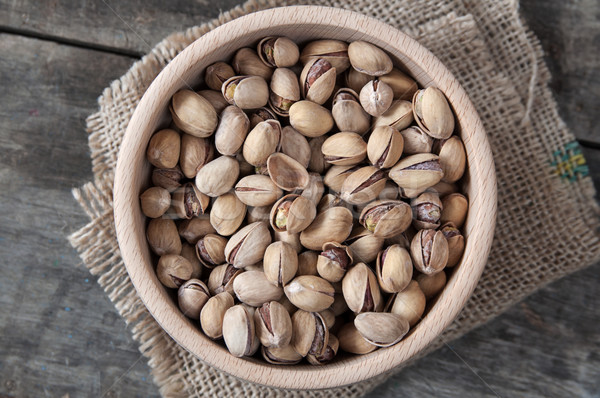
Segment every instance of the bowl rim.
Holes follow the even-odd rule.
[[[269,9],[245,15],[211,30],[189,45],[166,66],[153,81],[141,99],[127,127],[118,156],[113,193],[115,227],[123,261],[138,295],[150,313],[159,324],[176,342],[205,363],[233,376],[255,383],[277,388],[298,389],[317,389],[338,387],[362,381],[389,371],[425,349],[456,317],[475,288],[487,261],[494,233],[497,203],[496,178],[491,149],[481,121],[467,94],[454,77],[431,52],[401,31],[383,22],[356,12],[331,7],[315,6],[290,6]],[[172,314],[169,304],[156,296],[156,279],[148,278],[142,263],[148,256],[131,226],[140,220],[136,174],[131,172],[130,167],[133,154],[140,149],[139,131],[157,121],[147,116],[149,111],[162,111],[154,99],[179,83],[179,77],[190,62],[198,62],[212,43],[219,42],[219,35],[227,33],[229,42],[252,32],[259,32],[274,26],[304,24],[326,25],[332,28],[361,29],[347,41],[354,41],[366,36],[377,37],[388,43],[396,43],[392,48],[408,57],[417,67],[430,74],[429,79],[446,94],[451,104],[461,104],[460,108],[455,108],[456,117],[471,127],[472,133],[463,139],[467,150],[470,176],[486,186],[469,200],[469,212],[465,235],[478,234],[477,242],[467,238],[464,258],[429,312],[441,314],[440,318],[425,317],[401,344],[365,355],[352,357],[320,367],[308,365],[276,366],[250,359],[233,357],[224,348],[205,337],[200,339],[190,331],[195,327],[189,322],[181,322],[182,314]],[[442,313],[440,304],[448,305]]]

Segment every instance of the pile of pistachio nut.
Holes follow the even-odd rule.
[[[230,353],[238,357],[259,355],[272,364],[296,364],[304,358],[317,365],[331,361],[340,350],[360,355],[398,343],[422,319],[427,303],[446,286],[446,269],[459,264],[465,243],[461,230],[469,206],[457,183],[464,173],[466,156],[462,140],[455,134],[455,118],[444,94],[434,86],[421,90],[413,79],[395,67],[388,53],[365,41],[316,40],[300,46],[286,37],[266,37],[253,48],[240,48],[229,61],[212,63],[203,72],[203,84],[197,91],[187,87],[174,94],[169,106],[173,124],[151,136],[146,157],[153,166],[151,187],[141,194],[141,209],[148,218],[147,241],[157,257],[156,272],[159,280],[169,289],[177,289],[178,306],[210,339],[223,340]]]

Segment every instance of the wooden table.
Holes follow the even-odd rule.
[[[208,20],[237,4],[238,0],[218,0],[218,8],[208,2],[148,0],[118,3],[114,1],[0,0],[0,81],[2,85],[0,113],[0,397],[158,397],[147,366],[122,319],[64,238],[88,220],[69,192],[92,178],[84,117],[97,110],[96,99],[104,87],[123,74],[136,59],[167,34]],[[600,263],[544,288],[493,321],[411,366],[369,396],[501,396],[553,397],[598,396],[600,389],[600,296],[595,292],[600,283]],[[523,0],[522,13],[543,42],[554,77],[552,85],[563,117],[582,142],[592,176],[600,187],[600,110],[599,47],[592,41],[600,32],[597,17],[600,5],[596,0],[582,0],[574,4],[557,0]]]

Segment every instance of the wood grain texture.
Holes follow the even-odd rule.
[[[401,32],[375,19],[340,9],[303,6],[267,10],[239,18],[206,34],[188,47],[161,72],[144,95],[130,121],[121,148],[115,177],[114,196],[115,225],[121,253],[131,279],[142,301],[167,333],[189,351],[212,366],[235,376],[252,382],[280,388],[304,389],[331,388],[361,381],[378,375],[406,361],[424,349],[456,316],[472,292],[486,263],[492,240],[496,216],[496,181],[491,150],[481,123],[466,93],[443,64],[427,50]],[[172,95],[180,89],[195,86],[204,69],[214,61],[227,59],[238,48],[254,44],[267,35],[294,37],[297,42],[320,38],[327,38],[348,41],[365,40],[385,49],[423,86],[434,85],[444,92],[455,111],[459,131],[465,145],[468,160],[466,192],[470,200],[468,217],[464,227],[466,246],[463,258],[427,316],[398,345],[363,356],[351,356],[318,368],[308,365],[281,367],[229,355],[222,346],[211,341],[182,314],[156,277],[145,236],[145,222],[139,207],[139,194],[146,188],[149,170],[145,156],[146,148],[151,135],[160,128]]]

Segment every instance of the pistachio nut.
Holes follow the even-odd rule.
[[[199,137],[206,137],[211,136],[217,126],[218,119],[215,109],[208,100],[191,90],[183,89],[174,94],[171,101],[170,110],[175,125],[183,131],[191,135]]]
[[[279,300],[283,294],[282,288],[274,285],[268,280],[262,271],[246,271],[237,276],[233,282],[233,287],[236,297],[242,302],[251,306],[258,307],[267,302]]]
[[[411,280],[413,273],[413,264],[408,250],[399,245],[391,245],[378,254],[376,265],[376,273],[380,288],[387,293],[395,293],[401,291],[407,287]]]
[[[331,164],[344,166],[355,165],[361,162],[366,158],[367,152],[367,144],[359,134],[351,132],[341,132],[332,135],[324,141],[321,148],[325,161]]]
[[[181,181],[183,180],[184,176],[179,166],[168,169],[154,169],[152,173],[152,181],[153,185],[167,189],[167,191],[172,192],[176,189],[181,186]]]
[[[315,173],[322,174],[326,171],[330,164],[326,162],[325,158],[322,152],[322,146],[328,136],[321,136],[313,138],[308,141],[311,152],[311,157],[309,163],[308,170]]]
[[[249,206],[266,206],[271,205],[281,197],[283,193],[281,189],[274,184],[271,179],[267,176],[255,174],[247,176],[239,180],[235,187],[235,194],[243,203]]]
[[[276,241],[268,246],[264,254],[263,267],[266,278],[272,283],[277,286],[282,287],[292,280],[296,274],[298,267],[298,255],[292,246],[287,243],[279,241]]]
[[[202,309],[210,297],[208,289],[204,283],[197,279],[191,279],[179,286],[178,293],[178,302],[180,310],[188,317],[193,319],[198,320]]]
[[[296,74],[292,70],[285,68],[277,68],[274,72],[270,84],[270,90],[269,105],[276,114],[286,117],[289,113],[289,109],[292,104],[300,100],[300,88]]]
[[[221,156],[211,161],[201,168],[195,178],[195,183],[198,189],[203,193],[211,197],[217,197],[223,195],[233,188],[239,174],[239,164],[236,159],[228,156]]]
[[[293,66],[298,62],[299,56],[299,48],[293,41],[286,37],[266,37],[260,41],[257,47],[257,51],[261,60],[269,67],[289,67]]]
[[[317,214],[313,222],[305,229],[300,234],[300,240],[303,246],[310,250],[320,250],[323,243],[328,241],[335,242],[343,242],[349,236],[352,229],[353,221],[353,217],[351,211],[343,207],[333,207]]]
[[[381,347],[389,347],[400,341],[409,330],[409,323],[402,316],[392,313],[365,312],[358,315],[354,320],[354,324],[359,333],[371,344]]]
[[[243,149],[242,151],[244,159],[249,163],[255,166],[260,166],[265,165],[270,155],[277,151],[281,138],[281,124],[276,120],[267,120],[256,125],[249,133],[243,145]]]
[[[367,83],[375,78],[375,77],[358,71],[353,68],[349,68],[345,74],[345,82],[347,87],[357,93],[361,91],[361,90]]]
[[[354,41],[348,47],[348,54],[350,62],[353,68],[360,72],[373,76],[380,76],[391,72],[393,65],[392,61],[388,55],[381,49],[374,45],[364,41]]]
[[[233,284],[234,280],[244,271],[234,267],[230,264],[221,264],[213,269],[210,273],[207,283],[210,294],[215,295],[226,292],[233,296],[234,295]]]
[[[292,345],[288,345],[280,348],[271,348],[262,346],[261,351],[263,358],[269,363],[279,365],[293,365],[298,363],[302,360],[302,356],[296,352]]]
[[[223,321],[226,311],[234,305],[234,300],[232,295],[227,292],[221,292],[209,298],[203,307],[200,313],[200,322],[202,329],[207,336],[212,339],[218,339],[222,337],[223,333]]]
[[[224,109],[220,116],[220,121],[215,133],[215,147],[220,154],[230,156],[234,156],[243,145],[249,130],[250,121],[248,117],[241,108],[234,106],[229,106]]]
[[[221,92],[221,87],[217,90],[203,90],[196,92],[201,96],[207,100],[213,107],[218,115],[222,113],[225,108],[230,105],[227,101],[223,96]]]
[[[394,99],[412,100],[414,94],[418,88],[416,81],[396,68],[393,68],[390,73],[380,76],[381,81],[387,84],[391,87],[393,91],[393,95]]]
[[[372,166],[365,166],[355,171],[350,175],[346,179],[342,185],[340,195],[342,199],[349,203],[357,205],[368,203],[376,198],[382,191],[386,183],[386,177],[385,172]]]
[[[442,271],[447,263],[449,253],[447,241],[442,232],[429,229],[421,229],[415,236],[411,242],[411,253],[414,263],[415,268],[422,273],[430,275]]]
[[[447,222],[439,229],[444,235],[448,243],[449,256],[448,257],[447,267],[453,267],[458,264],[463,254],[465,246],[465,241],[464,237],[461,233],[452,222]]]
[[[350,235],[344,243],[348,245],[353,255],[354,260],[359,262],[370,263],[376,259],[377,255],[382,249],[384,242],[384,238],[376,236],[372,233],[361,226],[355,226]]]
[[[416,126],[412,126],[400,131],[400,132],[403,137],[404,141],[404,154],[410,155],[420,153],[427,153],[432,151],[433,142],[433,138],[424,132],[420,127]]]
[[[250,112],[249,115],[250,125],[250,129],[252,129],[259,123],[263,121],[270,120],[278,120],[276,115],[273,110],[267,107],[261,107]]]
[[[458,136],[454,135],[446,140],[440,140],[436,142],[433,148],[434,152],[440,157],[440,164],[444,173],[444,181],[451,183],[458,181],[463,175],[465,170],[466,156],[465,149],[461,139]]]
[[[430,299],[439,293],[444,287],[447,281],[447,277],[445,272],[440,272],[432,275],[420,274],[415,278],[419,286],[419,287],[427,299]]]
[[[313,204],[318,205],[318,204],[323,196],[325,189],[322,176],[320,174],[313,172],[309,172],[309,180],[308,185],[304,189],[300,195],[310,200]]]
[[[386,112],[373,120],[373,128],[380,126],[390,126],[400,131],[410,126],[414,119],[410,102],[402,100],[394,100]]]
[[[305,136],[310,137],[318,137],[323,135],[332,129],[334,122],[330,111],[320,105],[308,100],[302,100],[294,103],[289,110],[289,120],[292,127]]]
[[[413,280],[409,284],[407,288],[402,291],[391,296],[386,306],[389,311],[393,314],[396,314],[407,321],[410,327],[414,326],[421,318],[424,312],[426,304],[426,299],[417,282]]]
[[[360,262],[348,270],[342,280],[342,292],[348,306],[354,313],[380,311],[383,306],[381,294],[376,277],[371,269],[364,263]]]
[[[334,302],[334,289],[330,283],[324,279],[317,276],[309,275],[303,275],[295,278],[284,287],[285,296],[297,307],[305,311],[316,312],[327,309]]]
[[[242,268],[256,263],[262,260],[265,251],[267,247],[271,242],[271,236],[266,223],[262,222],[255,222],[244,227],[234,234],[229,240],[224,251],[226,261],[238,268]]]
[[[165,254],[160,257],[157,266],[156,271],[158,278],[163,285],[169,288],[179,288],[183,283],[191,278],[193,268],[190,262],[180,255],[172,254]]]
[[[459,193],[453,193],[443,197],[442,202],[442,206],[443,208],[440,221],[443,225],[451,221],[458,229],[462,227],[466,218],[468,209],[468,201],[466,197]]]
[[[199,279],[202,275],[202,265],[196,255],[195,247],[185,241],[182,245],[182,249],[180,255],[190,262],[192,266],[192,270],[191,279]]]
[[[302,231],[311,224],[316,216],[316,208],[313,202],[305,197],[295,194],[289,194],[278,200],[272,208],[270,215],[270,224],[275,231],[286,231],[292,234],[296,234]]]
[[[297,276],[307,275],[311,275],[316,276],[318,275],[317,267],[318,257],[318,253],[314,251],[310,251],[301,252],[298,256],[298,265]]]
[[[326,59],[332,66],[336,68],[336,72],[339,74],[345,71],[350,65],[348,54],[348,44],[342,41],[334,40],[318,40],[307,43],[304,47],[300,55],[300,60],[302,64],[306,64],[311,60],[321,58]]]
[[[147,226],[146,235],[149,245],[153,252],[160,256],[167,254],[180,254],[182,247],[180,238],[174,221],[169,219],[160,219],[151,219]]]
[[[359,95],[360,102],[365,111],[372,116],[377,117],[381,116],[388,110],[392,103],[393,99],[393,92],[390,86],[378,79],[368,81],[362,88]]]
[[[259,207],[247,207],[247,213],[246,222],[249,224],[256,222],[261,221],[269,223],[270,221],[270,213],[273,206],[261,206]]]
[[[234,76],[235,72],[231,66],[224,62],[219,61],[215,63],[208,66],[205,71],[204,81],[210,89],[220,91],[223,83],[228,79]]]
[[[194,217],[188,220],[188,219],[180,221],[177,229],[180,237],[186,240],[190,245],[195,245],[200,238],[208,234],[214,233],[216,232],[210,222],[208,215],[203,215],[198,217]]]
[[[423,191],[439,182],[443,176],[443,172],[440,165],[438,156],[433,154],[424,153],[409,156],[402,159],[390,170],[389,177],[401,188],[412,190],[412,195],[416,196]]]
[[[256,337],[255,330],[255,324],[251,315],[243,305],[234,305],[226,311],[223,319],[222,334],[226,345],[231,354],[237,357],[248,356],[252,355],[254,350],[254,341]]]
[[[307,170],[299,163],[294,159],[282,153],[273,153],[268,158],[266,163],[268,172],[271,179],[278,187],[286,191],[292,191],[298,189],[304,189],[309,183],[310,179]]]
[[[262,77],[256,76],[234,76],[224,82],[221,90],[224,97],[229,103],[243,109],[255,109],[266,106],[269,99],[269,88],[267,82]]]
[[[282,348],[289,345],[292,335],[292,323],[290,315],[283,305],[276,301],[273,301],[265,303],[255,311],[254,318],[257,336],[264,347]]]
[[[313,365],[323,365],[327,363],[331,362],[337,353],[339,348],[339,340],[334,335],[330,333],[328,343],[326,348],[323,354],[319,355],[308,354],[307,357],[308,362]]]
[[[210,141],[204,138],[197,137],[187,134],[183,134],[181,138],[181,148],[179,162],[183,174],[188,178],[194,178],[202,167],[212,160],[214,155],[214,149]]]
[[[336,242],[325,242],[317,261],[317,270],[319,275],[326,280],[330,282],[337,282],[341,281],[348,268],[353,264],[353,257],[350,249],[346,246]]]
[[[281,148],[281,152],[293,158],[305,168],[308,168],[311,157],[311,149],[307,139],[303,135],[298,132],[291,126],[287,126],[282,129],[280,146]]]
[[[197,187],[192,183],[187,183],[173,192],[172,201],[172,207],[174,208],[175,212],[179,218],[190,219],[201,214],[205,214],[210,203],[210,198],[199,191]]]
[[[338,194],[341,192],[342,185],[349,175],[362,167],[359,165],[352,165],[348,166],[336,165],[328,169],[324,177],[324,182],[327,187],[334,192]]]
[[[239,227],[242,223],[246,214],[247,207],[234,193],[227,193],[218,197],[217,197],[212,206],[210,213],[210,223],[216,232],[223,236],[228,236],[233,234]]]
[[[255,50],[248,48],[240,48],[235,54],[232,61],[232,65],[236,73],[240,75],[259,76],[266,80],[270,80],[273,73],[273,68],[265,64],[259,57]]]
[[[367,354],[379,348],[367,341],[359,332],[353,322],[348,323],[344,324],[337,334],[339,342],[340,348],[345,351],[354,354]]]
[[[454,115],[444,94],[438,89],[434,87],[429,87],[414,93],[412,107],[415,121],[424,131],[432,137],[438,139],[447,139],[451,136],[455,126]]]
[[[326,58],[314,58],[305,64],[299,79],[303,98],[321,105],[326,102],[333,92],[336,81],[336,69]]]
[[[442,211],[442,203],[437,194],[430,192],[426,192],[411,200],[411,204],[413,221],[413,226],[417,229],[437,229],[440,225],[440,219]]]
[[[372,132],[367,145],[367,155],[372,165],[378,168],[389,168],[395,165],[401,157],[404,146],[404,140],[401,134],[395,129],[389,126],[377,126]]]
[[[164,129],[153,134],[147,147],[146,156],[149,162],[157,168],[172,168],[176,166],[179,159],[180,147],[180,135],[175,130],[169,129]]]
[[[324,354],[329,343],[329,331],[321,315],[317,312],[308,312],[301,309],[292,314],[292,327],[293,331],[292,335],[291,344],[299,355],[306,356],[309,354],[320,356]]]
[[[208,268],[212,268],[225,262],[224,250],[228,240],[216,234],[208,234],[198,240],[195,247],[197,257],[204,266]]]
[[[347,88],[342,88],[336,92],[333,99],[331,113],[336,125],[340,131],[354,132],[359,134],[363,134],[367,132],[370,126],[370,115],[364,110],[359,101],[359,96],[354,90]]]
[[[140,201],[141,209],[144,215],[151,218],[159,218],[168,210],[171,204],[171,196],[168,190],[160,187],[152,187],[144,191],[140,196]]]
[[[303,249],[299,238],[299,234],[292,234],[285,231],[274,231],[274,241],[287,243],[289,245],[297,252],[295,253],[300,253]]]

